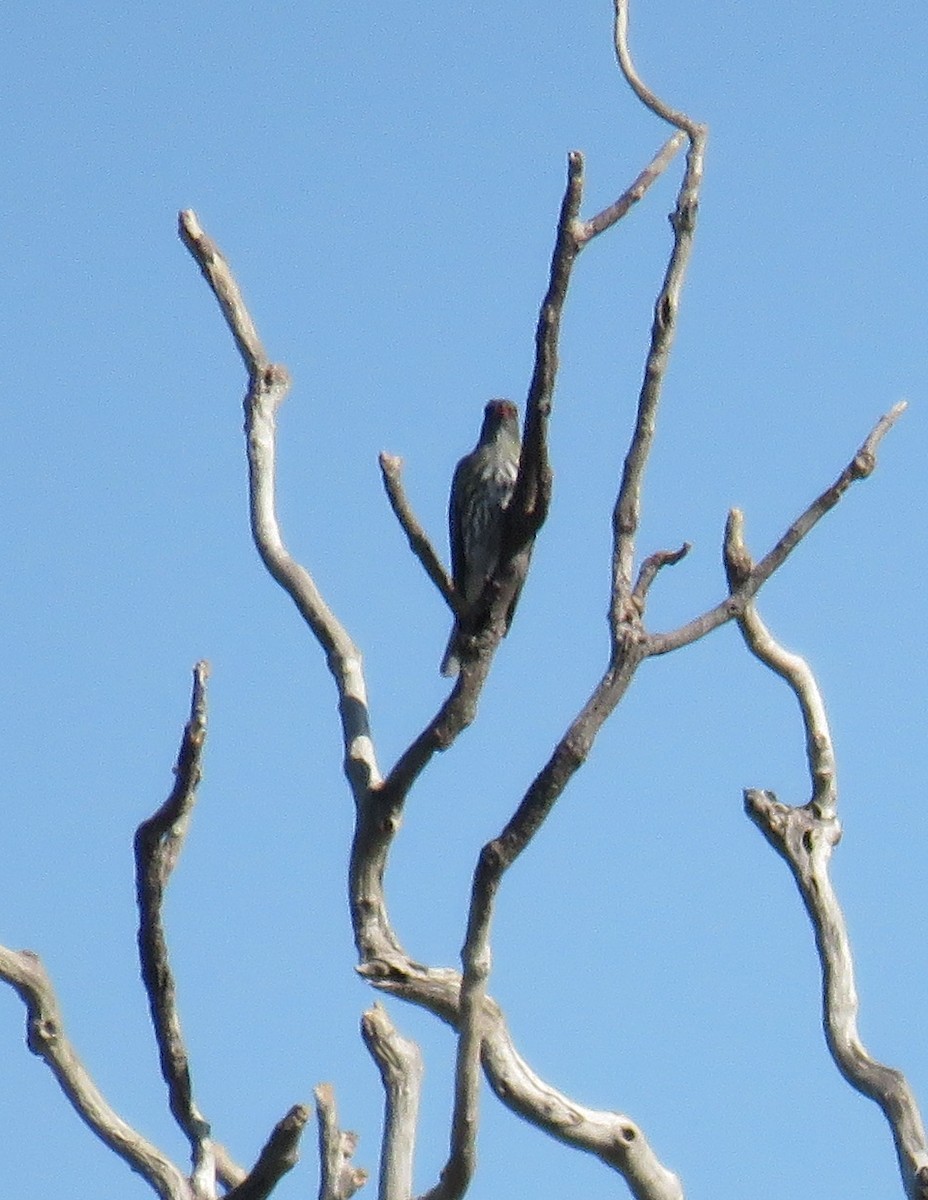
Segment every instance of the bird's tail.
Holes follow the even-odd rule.
[[[440,672],[443,676],[450,677],[456,676],[460,669],[460,663],[457,654],[458,624],[454,622],[440,668]]]

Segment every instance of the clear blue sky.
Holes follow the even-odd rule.
[[[296,378],[280,422],[280,511],[286,537],[364,650],[381,761],[393,760],[446,694],[437,667],[449,625],[443,604],[409,553],[381,494],[376,452],[402,453],[414,506],[442,546],[450,471],[474,440],[485,399],[508,394],[523,403],[568,149],[587,151],[589,216],[628,184],[667,134],[627,93],[613,64],[610,4],[185,4],[11,3],[4,8],[2,317],[8,400],[1,448],[4,786],[0,942],[39,951],[56,981],[73,1041],[117,1110],[180,1160],[185,1150],[167,1115],[134,954],[131,833],[167,794],[196,658],[213,664],[206,780],[166,910],[199,1103],[235,1156],[250,1163],[274,1122],[321,1079],[334,1083],[344,1124],[362,1133],[357,1161],[375,1171],[382,1092],[356,1028],[374,994],[355,978],[343,880],[353,812],[340,767],[334,695],[319,652],[257,560],[247,529],[241,420],[242,368],[213,300],[175,234],[176,210],[191,206],[231,259],[270,351]],[[639,0],[632,9],[633,49],[650,84],[712,127],[702,212],[645,500],[642,551],[692,541],[694,553],[653,588],[650,626],[677,625],[721,596],[720,537],[728,506],[744,507],[750,546],[760,553],[848,460],[877,416],[904,395],[912,407],[884,444],[877,474],[850,494],[763,593],[761,611],[782,640],[811,659],[826,695],[838,752],[845,837],[833,862],[857,957],[864,1040],[928,1101],[925,654],[926,267],[924,131],[928,13],[923,0],[827,5]],[[790,803],[806,800],[802,737],[791,698],[727,629],[674,658],[649,664],[499,899],[492,983],[521,1049],[542,1075],[584,1103],[627,1111],[697,1200],[899,1196],[890,1135],[876,1108],[844,1085],[823,1048],[812,937],[787,870],[741,813],[742,787],[771,787]],[[609,526],[679,174],[673,170],[636,212],[582,255],[567,306],[553,430],[557,495],[518,614],[471,731],[431,769],[411,799],[388,881],[395,922],[410,953],[427,962],[456,963],[471,867],[589,692],[605,661]],[[84,1129],[24,1044],[21,1003],[0,990],[0,1193],[23,1200],[126,1200],[151,1193]],[[544,1139],[487,1098],[474,1199],[624,1195],[624,1185],[595,1162]],[[397,1026],[422,1042],[428,1068],[416,1184],[429,1185],[445,1156],[452,1036],[423,1014],[390,1003]],[[316,1194],[315,1127],[280,1200]]]

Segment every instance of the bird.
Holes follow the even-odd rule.
[[[455,590],[468,606],[476,604],[497,566],[501,544],[504,513],[512,497],[518,472],[521,448],[518,411],[516,405],[506,399],[495,399],[486,404],[479,439],[473,450],[459,461],[453,475],[449,504],[449,528],[453,583]],[[441,675],[456,676],[460,668],[457,649],[460,627],[459,618],[454,624],[441,665]],[[515,604],[514,599],[506,620],[507,630]]]

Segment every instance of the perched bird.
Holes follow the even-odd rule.
[[[479,440],[473,451],[460,460],[454,472],[449,503],[449,526],[453,582],[456,590],[469,606],[479,601],[487,580],[496,568],[499,556],[504,512],[512,497],[518,470],[521,446],[517,407],[509,401],[495,398],[486,405]],[[441,665],[441,673],[447,677],[457,674],[460,666],[457,654],[458,624],[456,620]],[[506,626],[513,613],[510,608]]]

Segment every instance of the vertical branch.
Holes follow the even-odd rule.
[[[177,1006],[175,982],[171,968],[162,918],[164,890],[176,864],[185,839],[202,771],[201,762],[206,733],[206,693],[207,663],[199,662],[195,667],[190,719],[185,728],[175,770],[175,785],[166,801],[151,818],[141,823],[135,835],[136,884],[139,915],[138,943],[142,978],[148,996],[163,1078],[167,1086],[171,1113],[189,1140],[194,1168],[193,1178],[196,1195],[215,1196],[215,1161],[210,1138],[210,1127],[194,1103],[188,1059]]]
[[[582,200],[584,163],[581,152],[573,151],[568,156],[567,181],[559,216],[546,293],[541,304],[536,328],[534,365],[527,398],[520,466],[504,532],[503,557],[536,533],[545,519],[550,501],[552,474],[548,457],[547,434],[559,361],[558,350],[561,320],[573,266],[581,246],[577,238],[578,216]]]
[[[671,219],[674,238],[670,258],[655,305],[650,342],[638,404],[635,426],[625,461],[622,480],[613,515],[613,554],[610,617],[614,653],[618,653],[620,631],[640,617],[639,607],[633,599],[633,576],[637,530],[640,523],[641,487],[654,436],[656,415],[675,331],[681,290],[692,247],[707,138],[707,128],[664,103],[640,80],[628,47],[628,0],[615,0],[614,36],[617,59],[625,79],[643,104],[658,116],[676,126],[689,140],[685,172]]]
[[[361,1030],[364,1041],[379,1069],[385,1092],[385,1111],[378,1196],[380,1200],[410,1200],[412,1190],[414,1154],[423,1066],[421,1053],[417,1045],[399,1034],[381,1005],[376,1004],[362,1016]]]
[[[501,837],[483,849],[475,875],[464,946],[456,1061],[454,1106],[448,1159],[435,1186],[423,1200],[455,1200],[466,1191],[475,1168],[483,1018],[490,964],[489,941],[493,899],[502,875],[538,830],[569,778],[581,764],[596,732],[624,693],[642,656],[631,654],[622,668],[608,673],[533,785]],[[561,207],[547,290],[537,323],[535,365],[529,392],[519,473],[504,532],[504,553],[514,554],[508,572],[520,585],[528,564],[531,541],[547,514],[552,479],[547,447],[547,428],[557,370],[560,323],[574,262],[582,247],[625,215],[669,164],[683,140],[679,134],[670,138],[618,201],[588,222],[579,218],[583,187],[583,157],[578,151],[569,154],[567,183]],[[466,696],[471,677],[467,666],[451,699]],[[512,595],[505,565],[500,573],[503,597]]]
[[[319,1139],[321,1170],[319,1200],[349,1200],[366,1182],[368,1175],[364,1169],[352,1166],[350,1161],[357,1146],[358,1138],[354,1132],[340,1130],[333,1088],[330,1084],[322,1083],[314,1089],[319,1130]]]

